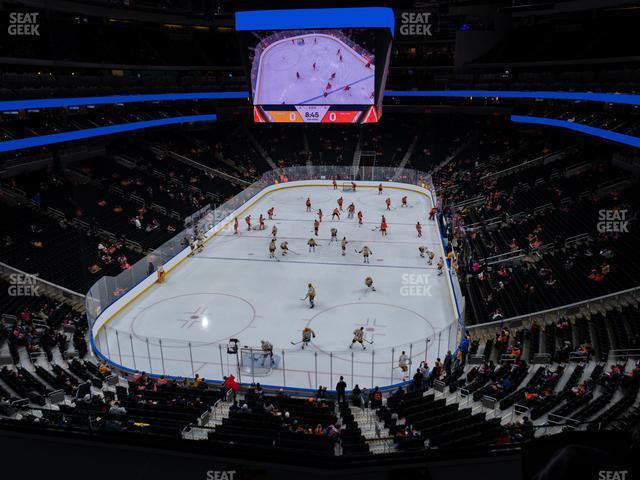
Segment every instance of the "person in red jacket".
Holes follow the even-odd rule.
[[[231,393],[234,401],[236,400],[236,396],[238,389],[238,385],[233,374],[232,376],[232,374],[227,377],[223,377],[224,379],[223,386],[225,393],[225,395],[228,395],[230,391]]]

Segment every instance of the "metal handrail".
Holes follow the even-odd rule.
[[[558,312],[569,309],[587,305],[616,297],[640,292],[640,286],[638,286],[601,296],[588,299],[581,301],[531,313],[480,324],[466,326],[466,329],[470,331],[504,325],[540,316]]]

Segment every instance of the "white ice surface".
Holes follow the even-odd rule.
[[[275,207],[275,219],[266,221],[266,231],[248,230],[240,217],[240,234],[235,236],[230,228],[211,239],[202,252],[188,259],[169,274],[166,283],[154,286],[112,319],[96,338],[98,348],[116,362],[126,366],[159,374],[190,376],[195,372],[208,379],[219,379],[230,372],[238,375],[235,356],[225,354],[228,338],[239,338],[241,346],[259,347],[261,338],[273,343],[276,355],[285,359],[266,377],[254,377],[241,371],[242,381],[307,388],[335,384],[339,375],[343,375],[350,387],[356,383],[362,386],[398,384],[402,376],[396,361],[402,350],[412,354],[413,370],[425,356],[426,339],[430,338],[428,359],[431,366],[439,350],[441,356],[455,343],[454,315],[446,275],[438,276],[436,268],[419,257],[418,246],[424,245],[436,252],[436,259],[443,254],[435,222],[427,221],[432,200],[418,193],[388,188],[379,196],[376,188],[362,188],[355,193],[317,186],[282,189],[268,194],[247,210],[255,224],[260,213],[266,217],[268,208]],[[272,225],[278,226],[278,243],[288,239],[292,253],[283,258],[278,247],[278,261],[267,258]],[[315,211],[320,208],[325,212],[315,253],[309,253],[306,243],[311,236]],[[364,350],[359,346],[349,349],[354,328],[365,325],[367,340],[375,342]],[[317,334],[310,347],[302,351],[290,343],[299,341],[301,330],[308,324]],[[333,225],[350,242],[344,258],[337,243],[330,244],[330,229]],[[364,216],[364,226],[346,218],[346,207],[352,200]],[[315,286],[317,293],[315,309],[303,300],[309,281]],[[344,198],[343,219],[332,221],[330,215],[340,195]],[[355,250],[366,244],[374,251],[369,266]],[[383,238],[377,228],[384,213],[389,225],[388,237]],[[364,279],[367,275],[373,278],[376,291],[366,291]],[[423,238],[417,238],[415,224],[418,220],[423,226]],[[304,204],[307,197],[312,199],[314,212],[308,213]],[[408,195],[409,208],[400,208],[402,195]],[[386,211],[384,200],[389,195],[392,200],[392,211]]]
[[[254,103],[258,105],[276,105],[280,104],[295,105],[309,104],[324,105],[344,104],[349,105],[373,105],[371,94],[375,89],[374,66],[366,67],[367,61],[359,54],[336,38],[328,35],[319,34],[295,36],[293,44],[290,38],[273,43],[261,55],[254,96]],[[329,81],[332,86],[325,98],[323,94]],[[295,41],[299,38],[305,38],[305,45],[298,45]],[[349,91],[343,91],[347,84],[351,87]],[[338,48],[342,55],[342,63],[338,54]],[[333,73],[337,74],[334,80],[330,78]],[[296,73],[300,73],[301,79],[297,78]],[[315,62],[316,70],[312,69]]]

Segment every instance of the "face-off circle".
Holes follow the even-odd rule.
[[[158,337],[163,339],[162,348],[185,348],[190,341],[193,347],[205,346],[226,341],[238,336],[254,322],[256,315],[254,306],[242,297],[221,293],[194,293],[165,298],[138,311],[132,316],[131,334],[144,343],[148,338],[150,344],[158,346]],[[160,330],[157,321],[159,317],[165,319]]]
[[[308,320],[306,325],[313,329],[317,335],[317,342],[313,342],[317,350],[323,353],[347,351],[355,329],[362,326],[365,332],[364,338],[368,341],[374,341],[370,348],[389,349],[394,347],[407,348],[412,342],[417,349],[423,348],[426,338],[435,335],[435,330],[427,318],[419,313],[407,308],[391,304],[372,302],[356,302],[337,305],[319,312]],[[416,331],[424,331],[424,336],[415,336]],[[326,341],[327,337],[334,340]],[[333,355],[338,359],[341,357]]]

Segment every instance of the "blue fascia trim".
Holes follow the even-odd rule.
[[[350,28],[388,28],[393,37],[395,22],[393,9],[385,7],[363,7],[361,8],[295,9],[250,11],[235,12],[236,31],[292,30],[297,29],[327,29]]]
[[[0,102],[0,112],[27,109],[36,109],[57,108],[77,106],[135,103],[157,101],[203,100],[220,99],[249,99],[249,93],[245,91],[233,91],[229,92],[175,93],[160,94],[104,96],[100,97],[82,97],[5,101]],[[635,105],[640,105],[640,95],[627,94],[579,92],[541,91],[510,91],[468,90],[411,90],[407,91],[385,91],[384,96],[389,98],[398,97],[423,97],[427,98],[468,97],[481,97],[485,98],[496,97],[502,98],[541,99],[576,100]]]
[[[113,125],[53,134],[0,142],[0,152],[4,152],[41,146],[58,143],[126,132],[141,129],[174,124],[209,121],[216,121],[216,114],[204,114],[202,115],[192,115],[175,117]]]
[[[77,106],[148,102],[157,101],[203,100],[226,99],[249,99],[249,94],[245,91],[231,91],[229,92],[176,93],[156,94],[126,95],[88,97],[55,98],[27,100],[5,101],[0,102],[0,111],[12,111],[24,109],[55,108]]]
[[[486,90],[421,90],[399,91],[387,90],[384,94],[385,97],[476,97],[491,98],[489,97],[524,99],[549,99],[579,101],[588,101],[634,105],[640,105],[640,95],[630,94],[606,93],[580,92],[544,91],[518,91]]]
[[[511,115],[511,121],[518,123],[523,123],[563,128],[615,142],[635,147],[640,149],[640,137],[637,137],[615,132],[565,120],[555,119],[542,117],[515,115]]]

